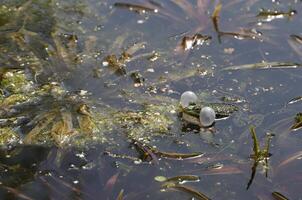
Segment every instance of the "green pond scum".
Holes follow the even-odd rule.
[[[101,199],[176,199],[235,199],[294,199],[301,200],[301,136],[302,116],[301,112],[302,44],[300,12],[302,3],[296,0],[283,1],[191,0],[186,1],[174,0],[159,1],[155,0],[0,0],[0,199],[79,199],[88,200]],[[203,127],[200,122],[200,112],[203,107],[210,107],[216,112],[215,121],[210,127]],[[179,100],[184,91],[192,91],[197,94],[198,102],[182,109]]]

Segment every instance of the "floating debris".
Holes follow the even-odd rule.
[[[91,114],[89,106],[85,104],[81,104],[78,109],[78,113],[83,115],[90,116],[91,118]]]
[[[109,55],[104,59],[103,64],[103,66],[107,67],[107,66],[115,72],[116,74],[121,75],[125,75],[127,73],[125,68],[126,56],[125,56],[118,58],[114,55]]]
[[[186,186],[174,183],[169,182],[167,183],[162,185],[162,187],[164,190],[164,191],[168,189],[174,189],[180,191],[182,191],[186,193],[199,200],[209,200],[211,199],[204,194],[198,191],[193,188]]]
[[[218,33],[220,32],[219,27],[219,18],[222,7],[222,5],[223,4],[219,3],[215,6],[215,8],[212,15],[212,20],[214,27],[215,31]]]
[[[212,18],[212,22],[215,30],[218,35],[218,41],[221,42],[221,37],[224,36],[231,36],[238,40],[249,39],[257,39],[262,40],[261,35],[262,37],[262,33],[254,29],[242,29],[238,32],[221,31],[219,27],[219,23],[220,13],[222,8],[222,4],[220,3],[218,3],[215,7],[215,8],[211,17]]]
[[[121,189],[121,190],[118,195],[116,199],[117,200],[123,200],[124,199],[123,195],[124,197],[123,193],[124,195],[124,189]]]
[[[251,39],[256,40],[254,39],[262,40],[261,35],[262,37],[262,33],[261,32],[254,29],[243,29],[238,32],[231,32],[223,31],[219,31],[219,39],[222,36],[230,36],[235,38],[236,39],[240,40],[247,39]]]
[[[289,200],[289,199],[280,193],[278,192],[273,192],[272,195],[276,200]]]
[[[152,147],[149,146],[138,141],[134,140],[133,139],[133,143],[139,152],[142,153],[141,160],[146,161],[150,161],[158,165],[159,163],[159,161],[156,154],[152,151]]]
[[[291,18],[298,13],[296,12],[298,11],[291,9],[287,12],[278,11],[266,10],[262,9],[257,16],[257,18],[261,21],[270,22],[276,19]]]
[[[302,64],[298,63],[288,62],[260,62],[262,63],[257,63],[241,65],[227,67],[222,69],[224,71],[245,70],[252,69],[294,69],[302,66]]]
[[[248,190],[252,183],[254,179],[256,173],[257,167],[260,162],[264,161],[266,178],[268,175],[268,168],[269,170],[268,163],[268,159],[271,155],[269,152],[270,144],[273,134],[267,134],[267,140],[266,145],[264,149],[260,149],[260,147],[257,136],[255,131],[255,127],[250,127],[250,133],[252,137],[253,141],[253,150],[254,154],[251,155],[251,158],[255,159],[252,167],[252,173],[249,181],[246,188]]]
[[[291,130],[295,131],[301,128],[302,126],[302,113],[297,113],[295,117],[295,122],[293,126],[292,124]]]
[[[143,14],[147,12],[152,12],[157,13],[158,11],[158,9],[156,9],[142,5],[136,4],[126,3],[120,2],[116,2],[115,4],[114,2],[114,7],[128,9],[131,11],[137,12],[138,13]]]
[[[132,72],[130,75],[130,76],[134,83],[134,87],[138,87],[143,86],[145,80],[142,75],[138,72]]]
[[[134,141],[133,144],[137,146],[141,152],[144,152],[144,155],[145,159],[142,160],[146,160],[146,156],[147,157],[151,158],[151,160],[153,160],[157,163],[158,163],[158,159],[157,157],[173,159],[181,160],[188,159],[196,158],[205,155],[202,153],[188,153],[188,154],[172,152],[166,152],[160,151],[154,148],[135,140],[132,141]]]
[[[297,96],[299,97],[296,97],[292,99],[288,102],[288,104],[292,104],[302,101],[302,96]]]
[[[152,55],[148,57],[148,60],[152,62],[156,61],[160,56],[160,53],[156,52],[152,52]]]
[[[104,154],[105,155],[109,156],[113,158],[127,159],[133,161],[133,162],[137,162],[138,163],[142,161],[142,160],[136,157],[131,156],[127,155],[113,153],[108,151],[105,151]]]
[[[198,182],[200,181],[200,177],[195,175],[180,175],[178,176],[177,176],[169,178],[162,176],[156,176],[154,179],[159,182],[172,182],[180,184],[183,184],[187,182]]]
[[[104,67],[107,67],[112,70],[115,74],[120,75],[127,75],[126,66],[127,63],[132,61],[141,57],[140,55],[136,56],[132,55],[134,54],[138,51],[145,48],[145,42],[138,42],[140,43],[135,43],[126,49],[127,50],[122,51],[120,55],[118,55],[118,56],[114,54],[108,55],[104,58],[102,63]],[[120,38],[111,46],[113,46],[113,49],[115,49],[115,46],[119,46],[120,45],[118,44],[123,42],[121,41],[118,42],[118,40],[124,40],[124,38]]]
[[[159,155],[161,157],[173,159],[182,160],[187,159],[191,159],[203,156],[205,154],[201,153],[188,153],[188,154],[172,152],[164,152],[155,150],[155,154]]]
[[[290,46],[294,51],[300,58],[301,60],[302,54],[302,37],[298,35],[290,35],[290,37],[288,41],[288,42]]]
[[[195,34],[195,35],[191,37],[187,36],[183,37],[182,40],[181,44],[181,48],[185,51],[192,49],[197,46],[200,46],[207,42],[211,40],[211,36],[206,36],[199,34]]]
[[[302,44],[302,37],[301,36],[292,34],[291,36],[290,34],[290,38],[294,41],[300,44]]]

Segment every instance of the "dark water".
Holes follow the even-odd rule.
[[[190,182],[183,184],[203,193],[212,199],[273,199],[271,193],[277,191],[291,199],[302,199],[300,190],[302,186],[301,165],[301,130],[293,131],[289,130],[296,114],[301,111],[301,102],[286,104],[294,97],[301,96],[302,69],[246,69],[227,71],[222,69],[231,66],[267,62],[286,62],[301,63],[302,42],[293,42],[296,50],[290,45],[290,35],[301,35],[301,1],[259,1],[255,0],[243,1],[231,0],[221,1],[222,5],[219,21],[220,31],[237,33],[245,29],[262,32],[255,38],[247,38],[239,39],[231,35],[219,35],[214,29],[211,16],[218,1],[203,0],[197,1],[154,1],[140,0],[126,2],[158,9],[158,12],[137,13],[126,8],[114,7],[116,1],[72,0],[66,1],[32,1],[19,19],[16,11],[9,15],[10,19],[16,16],[15,23],[7,27],[5,17],[0,18],[1,34],[5,36],[0,40],[2,47],[6,45],[5,34],[23,26],[27,30],[38,34],[40,40],[24,37],[30,49],[19,50],[13,45],[5,52],[1,52],[0,63],[11,67],[19,64],[8,59],[9,55],[24,54],[29,50],[40,56],[42,72],[37,78],[38,82],[58,81],[69,91],[85,90],[92,94],[89,97],[96,105],[105,104],[118,109],[140,109],[140,103],[133,103],[139,96],[150,95],[150,102],[154,94],[150,93],[150,86],[156,86],[158,95],[178,100],[181,93],[187,90],[192,90],[207,101],[218,102],[224,96],[240,98],[243,102],[237,104],[241,110],[226,120],[216,121],[214,135],[204,131],[197,132],[184,129],[177,114],[170,134],[152,138],[151,144],[163,151],[188,153],[193,152],[204,152],[203,156],[199,159],[178,160],[162,158],[156,163],[145,162],[138,164],[129,159],[116,158],[103,154],[110,148],[114,153],[138,157],[138,153],[126,138],[119,137],[121,129],[113,130],[112,134],[118,135],[120,142],[118,147],[111,148],[103,144],[95,145],[84,149],[35,146],[17,146],[12,150],[2,149],[0,155],[0,199],[117,199],[119,193],[123,190],[123,199],[192,199],[192,194],[173,189],[161,192],[161,184],[153,179],[157,176],[171,177],[190,174],[201,177],[199,182]],[[113,73],[104,66],[104,57],[113,54],[120,55],[123,51],[135,43],[144,42],[144,48],[135,53],[138,58],[126,64],[126,72],[137,71],[146,79],[143,86],[135,87],[131,78]],[[246,190],[252,172],[253,160],[249,158],[253,151],[253,142],[249,132],[250,125],[255,126],[260,145],[265,147],[266,133],[274,133],[270,147],[269,169],[266,177],[263,163],[259,163],[251,186]],[[41,39],[51,47],[54,42],[51,35],[55,32],[67,36],[76,35],[76,46],[69,48],[69,55],[78,55],[77,63],[64,58],[46,59],[47,55],[41,48]],[[212,40],[206,45],[197,46],[187,51],[179,50],[181,41],[184,36],[192,36],[197,33],[211,36]],[[261,9],[269,9],[284,12],[294,9],[298,12],[289,18],[284,14],[281,18],[267,22],[257,16]],[[1,1],[1,5],[21,8],[27,1]],[[152,62],[148,60],[153,50],[161,55],[158,60]],[[131,91],[134,95],[130,100],[124,96],[124,91]],[[206,72],[190,76],[186,76],[193,71]],[[167,77],[167,82],[160,83],[160,77]],[[31,69],[30,64],[25,64],[25,69]],[[99,78],[94,72],[100,72]]]

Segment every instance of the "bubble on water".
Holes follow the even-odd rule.
[[[187,91],[185,92],[181,95],[180,102],[181,106],[184,108],[190,105],[190,103],[196,103],[198,99],[197,95],[193,92],[191,91]]]
[[[212,125],[214,123],[215,119],[215,115],[216,115],[214,110],[210,107],[203,107],[200,112],[200,123],[203,124],[201,125],[206,127]]]

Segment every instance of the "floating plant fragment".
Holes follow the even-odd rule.
[[[180,184],[183,184],[187,182],[196,182],[200,181],[200,177],[195,175],[181,175],[177,176],[168,178],[163,176],[156,176],[154,179],[159,182],[172,182]]]
[[[190,195],[195,199],[202,200],[209,200],[211,199],[204,194],[196,190],[195,189],[188,186],[186,186],[174,183],[169,182],[167,183],[162,185],[163,192],[164,191],[170,189],[176,189],[174,190],[182,191]]]
[[[254,29],[242,29],[237,32],[231,32],[223,31],[219,31],[219,39],[222,36],[230,36],[235,38],[236,39],[240,40],[247,39],[251,39],[256,40],[254,39],[262,40],[262,33]]]
[[[212,20],[214,27],[215,31],[218,33],[220,32],[219,27],[219,18],[222,7],[222,5],[223,4],[219,3],[215,6],[215,8],[212,15]]]
[[[292,104],[302,101],[302,96],[297,96],[299,97],[296,97],[292,99],[288,102],[288,104]]]
[[[146,158],[142,160],[146,160],[149,156],[149,158],[157,163],[158,163],[158,159],[157,157],[180,160],[196,158],[205,155],[202,153],[185,153],[167,152],[159,151],[159,150],[148,145],[135,140],[133,140],[133,144],[136,145],[141,152],[144,152],[144,157]]]
[[[291,130],[295,131],[301,128],[302,126],[302,113],[297,113],[295,117],[295,121],[294,125],[291,126]]]
[[[240,65],[227,67],[222,69],[224,71],[230,71],[241,70],[258,69],[289,69],[301,67],[302,65],[301,63],[285,62],[260,62],[262,63],[257,63]]]
[[[125,9],[129,9],[128,10],[136,12],[142,14],[140,13],[152,12],[157,13],[158,11],[158,10],[153,8],[142,5],[129,3],[117,2],[115,4],[114,2],[114,7]]]
[[[109,55],[104,59],[103,64],[104,66],[108,66],[112,71],[118,75],[124,75],[126,74],[125,63],[127,58],[125,57],[127,56],[122,56],[119,58],[118,58],[114,55]]]
[[[133,80],[135,88],[136,87],[143,86],[145,80],[143,76],[137,71],[136,72],[132,72],[130,75],[131,79]]]
[[[290,46],[299,57],[301,60],[302,54],[302,37],[298,35],[293,35],[295,34],[291,35],[290,36],[290,37],[288,41],[288,42]]]
[[[288,11],[287,12],[279,11],[266,10],[262,9],[257,16],[257,17],[260,21],[269,22],[270,22],[276,19],[281,19],[286,18],[290,19],[291,18],[298,13],[296,12],[298,11],[291,9]]]
[[[223,4],[219,3],[216,5],[211,17],[212,18],[212,22],[215,30],[218,35],[218,41],[221,42],[221,37],[224,36],[229,36],[234,37],[234,38],[239,40],[246,39],[257,39],[262,40],[261,35],[262,37],[262,33],[254,29],[246,29],[242,28],[240,31],[236,32],[224,31],[220,30],[219,26],[219,22],[220,14],[222,7],[222,5]]]
[[[273,192],[272,195],[276,200],[289,200],[289,199],[280,193],[278,192]]]
[[[207,42],[211,40],[211,36],[208,36],[199,34],[195,34],[195,35],[191,37],[187,36],[183,37],[181,44],[181,47],[183,51],[186,51],[192,49],[197,46],[200,46]]]
[[[254,154],[251,155],[251,157],[254,161],[252,168],[252,173],[249,181],[246,188],[248,190],[252,183],[255,176],[258,164],[264,162],[264,165],[266,177],[268,176],[268,170],[269,168],[268,163],[268,159],[271,155],[269,152],[269,150],[271,139],[273,135],[274,134],[267,134],[267,140],[265,148],[262,150],[260,147],[255,130],[254,126],[250,127],[250,133],[252,137],[253,141],[253,150]]]
[[[123,195],[124,197],[123,193],[124,195],[124,189],[121,189],[116,199],[117,200],[122,200],[124,199]]]
[[[127,75],[126,66],[127,63],[132,61],[141,57],[140,55],[136,56],[134,56],[135,53],[140,50],[145,48],[145,42],[138,42],[140,43],[135,43],[125,50],[120,53],[120,55],[111,54],[106,56],[103,60],[103,66],[106,67],[107,67],[112,70],[115,74],[120,75]],[[116,42],[111,46],[113,46],[112,48],[114,51],[125,38],[118,38]],[[123,40],[119,42],[118,41],[118,40]]]
[[[0,149],[2,148],[6,148],[10,146],[15,146],[20,141],[20,137],[18,133],[13,129],[9,127],[3,127],[5,128],[0,128]]]
[[[149,146],[138,141],[133,140],[133,144],[134,144],[138,151],[139,152],[141,153],[141,160],[146,161],[150,161],[158,165],[159,163],[159,161],[157,157],[152,150],[152,147]]]
[[[164,152],[156,150],[155,153],[156,154],[160,156],[160,157],[172,159],[182,160],[187,159],[191,159],[203,156],[205,154],[201,153],[189,153],[183,154],[185,153],[168,152]]]

